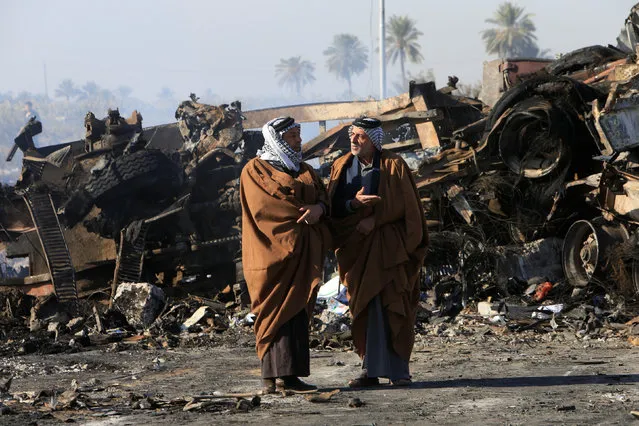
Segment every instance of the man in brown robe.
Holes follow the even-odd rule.
[[[407,385],[411,384],[408,364],[414,341],[414,327],[419,296],[419,274],[425,255],[428,239],[424,214],[411,171],[400,156],[382,149],[383,132],[380,121],[372,118],[361,118],[354,121],[350,129],[351,152],[335,161],[332,167],[328,194],[331,199],[331,223],[340,277],[347,287],[352,318],[352,335],[357,352],[363,360],[362,374],[348,384],[352,387],[374,386],[379,384],[379,377],[389,378],[393,385]]]
[[[330,244],[330,234],[323,220],[329,203],[324,186],[311,167],[301,161],[300,126],[291,117],[282,117],[271,121],[262,128],[266,142],[257,157],[248,162],[241,173],[240,190],[242,209],[242,257],[244,274],[251,300],[255,321],[256,347],[261,366],[264,391],[268,393],[275,392],[277,387],[294,390],[307,390],[316,388],[298,379],[310,375],[309,338],[309,318],[313,311],[317,287],[321,280],[324,255]]]

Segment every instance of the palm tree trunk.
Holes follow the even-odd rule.
[[[300,98],[301,96],[301,85],[299,79],[296,79],[295,81],[296,91],[297,97]]]
[[[407,82],[406,83],[405,66],[404,60],[405,61],[403,52],[401,52],[399,57],[400,61],[400,66],[402,78],[402,85],[404,85],[405,86]]]
[[[349,75],[347,79],[348,87],[349,100],[352,100],[353,96],[352,95],[352,85],[350,75]]]

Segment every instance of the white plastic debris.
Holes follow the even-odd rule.
[[[538,319],[542,320],[551,319],[555,315],[561,313],[564,308],[564,304],[555,304],[553,305],[547,305],[539,306],[535,312],[531,315],[533,319]]]
[[[256,316],[256,315],[252,313],[248,313],[245,317],[244,320],[244,324],[246,325],[250,325],[254,324]]]
[[[319,289],[317,297],[317,301],[325,301],[329,299],[338,295],[341,288],[340,280],[339,279],[339,275],[337,275],[322,285]]]
[[[196,324],[200,321],[206,316],[209,309],[207,306],[202,306],[196,310],[181,326],[181,330],[187,330],[191,327]]]

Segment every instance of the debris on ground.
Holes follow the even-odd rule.
[[[592,45],[551,60],[498,60],[486,63],[480,100],[454,94],[458,78],[451,76],[449,86],[438,90],[433,83],[409,83],[408,92],[390,99],[352,104],[285,107],[309,122],[319,122],[324,130],[303,146],[303,156],[326,180],[333,160],[349,150],[348,121],[364,113],[378,116],[386,132],[384,148],[401,154],[413,172],[429,228],[430,246],[420,277],[416,342],[496,336],[512,344],[570,338],[583,342],[618,338],[628,347],[639,346],[639,100],[639,63],[635,54],[639,32],[630,18],[625,29],[629,39],[618,48]],[[243,112],[239,101],[217,106],[204,104],[193,94],[176,108],[176,123],[144,128],[140,112],[122,118],[118,109],[109,109],[103,119],[88,111],[84,121],[85,136],[82,140],[36,148],[32,137],[43,131],[41,122],[30,120],[13,142],[23,152],[22,173],[15,186],[3,187],[0,239],[6,247],[0,254],[0,356],[23,357],[33,354],[76,354],[89,351],[118,352],[218,346],[252,347],[254,316],[242,271],[239,174],[264,142],[258,127],[269,117],[285,114],[281,107]],[[40,410],[60,416],[65,412],[84,410],[100,416],[113,416],[139,410],[246,413],[265,403],[256,394],[216,393],[166,399],[160,394],[125,394],[120,384],[76,383],[72,386],[13,392],[12,383],[25,373],[5,366],[0,371],[0,415]],[[328,255],[311,322],[311,349],[336,353],[353,349],[347,291],[340,279],[334,257]],[[306,394],[309,402],[328,402],[339,390]],[[552,405],[557,412],[575,412],[580,405]],[[149,368],[160,372],[166,364],[159,356]],[[359,398],[350,398],[348,407],[363,406]],[[326,121],[342,123],[327,131]]]
[[[317,403],[322,403],[329,402],[333,396],[340,392],[340,390],[338,389],[333,389],[335,390],[307,395],[303,396],[307,401]]]
[[[164,292],[159,288],[153,285],[146,283],[122,283],[118,288],[113,300],[113,307],[124,315],[129,325],[136,327],[145,328],[151,325],[163,309],[165,304],[165,299]]]

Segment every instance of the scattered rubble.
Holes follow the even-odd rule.
[[[584,342],[616,338],[639,347],[639,203],[639,96],[639,67],[636,56],[637,29],[629,19],[626,33],[633,35],[622,48],[593,46],[571,52],[554,61],[506,59],[486,63],[480,100],[454,95],[455,79],[438,91],[433,83],[410,84],[407,93],[391,99],[336,105],[287,107],[242,112],[240,102],[217,106],[201,104],[195,95],[178,106],[174,123],[144,129],[140,112],[124,119],[116,108],[101,119],[87,112],[83,140],[47,147],[35,147],[32,137],[43,130],[40,123],[32,119],[14,141],[23,152],[23,172],[16,186],[4,188],[0,214],[6,253],[2,253],[0,305],[0,356],[94,351],[114,352],[214,345],[253,346],[252,315],[240,263],[239,173],[263,142],[258,127],[268,117],[299,113],[305,122],[347,120],[362,114],[376,114],[387,131],[384,148],[400,153],[413,171],[432,237],[422,274],[416,338],[418,345],[434,338],[449,341],[499,336],[505,344],[572,339]],[[215,393],[166,399],[161,395],[114,392],[98,381],[29,392],[11,392],[12,380],[23,373],[16,369],[0,380],[1,416],[37,409],[53,413],[84,410],[100,417],[140,410],[166,410],[245,413],[263,406],[262,398],[253,394]],[[327,258],[326,281],[319,291],[311,328],[312,349],[343,352],[352,349],[348,303],[331,257]],[[303,145],[303,155],[325,178],[334,159],[348,150],[348,123],[344,122]],[[305,394],[306,402],[329,402],[340,390]],[[578,404],[554,405],[557,412],[578,411]],[[363,407],[363,401],[351,397],[348,407]],[[151,368],[162,371],[164,362],[158,357]]]
[[[146,283],[123,283],[118,286],[117,291],[113,299],[113,306],[124,315],[130,325],[135,327],[146,328],[151,325],[163,309],[165,304],[165,299],[164,292],[159,288],[153,285]]]

